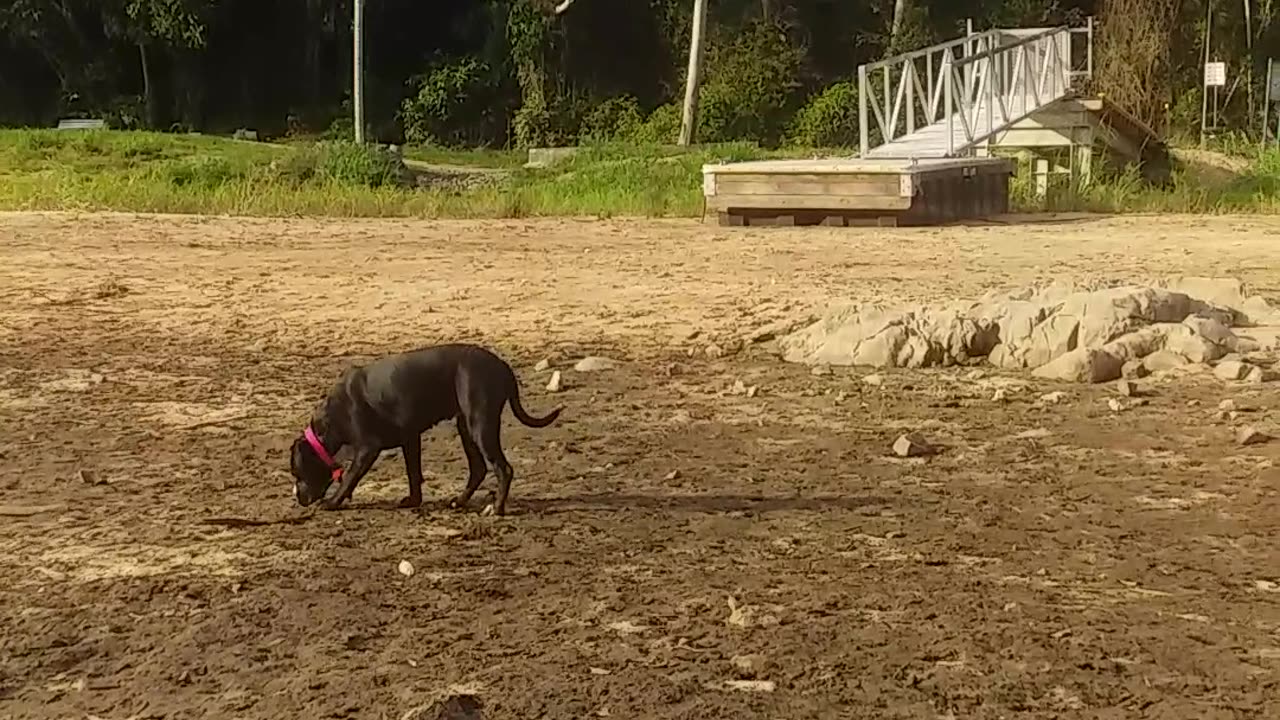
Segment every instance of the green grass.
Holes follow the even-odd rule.
[[[98,210],[274,216],[422,217],[641,216],[698,216],[702,213],[701,167],[705,162],[853,154],[848,150],[763,151],[750,145],[727,144],[681,151],[665,146],[593,145],[549,169],[523,169],[524,153],[494,150],[463,151],[407,147],[405,157],[439,165],[468,166],[484,170],[466,182],[413,190],[397,184],[384,154],[343,143],[296,141],[282,145],[236,141],[205,136],[103,131],[0,130],[0,209],[57,210]],[[1146,187],[1133,173],[1114,173],[1084,189],[1055,188],[1047,202],[1035,201],[1023,176],[1014,181],[1014,205],[1021,210],[1075,210],[1108,212],[1280,213],[1280,152],[1271,152],[1241,164],[1246,169],[1210,180],[1191,166],[1177,171],[1171,189]]]

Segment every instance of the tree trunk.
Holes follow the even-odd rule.
[[[139,53],[143,84],[144,108],[144,126],[149,129],[155,129],[158,123],[157,116],[157,108],[155,100],[155,88],[153,82],[151,67],[145,42],[140,40],[137,44]]]
[[[894,5],[891,23],[889,43],[890,54],[898,52],[898,44],[900,40],[901,31],[907,9],[907,0],[894,0]]]
[[[690,47],[682,121],[678,143],[681,146],[689,146],[695,139],[700,86],[707,6],[706,0],[694,0]]]

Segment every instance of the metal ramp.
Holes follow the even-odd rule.
[[[993,137],[1040,110],[1071,95],[1092,73],[1093,21],[1083,28],[994,29],[859,67],[859,136],[861,158],[901,159],[950,158],[972,156]],[[1073,39],[1084,35],[1083,63],[1072,63]]]

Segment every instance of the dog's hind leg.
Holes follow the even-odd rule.
[[[514,473],[512,468],[502,451],[500,437],[500,419],[496,413],[489,423],[483,426],[478,441],[484,457],[493,468],[497,477],[498,486],[494,506],[494,514],[500,516],[505,515],[505,507]]]
[[[422,502],[422,485],[424,481],[421,466],[421,436],[416,435],[406,439],[402,447],[409,488],[409,494],[398,503],[399,508],[418,508]]]
[[[484,480],[487,474],[487,465],[483,454],[470,433],[465,419],[460,416],[457,420],[457,431],[468,461],[469,477],[468,482],[463,492],[453,500],[452,505],[459,508],[464,508]]]

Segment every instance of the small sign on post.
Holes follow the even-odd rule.
[[[1269,62],[1268,77],[1269,77],[1268,90],[1268,95],[1272,104],[1280,104],[1280,62],[1272,58]]]
[[[1224,87],[1226,84],[1226,66],[1225,62],[1207,62],[1204,67],[1204,83],[1205,87]]]

